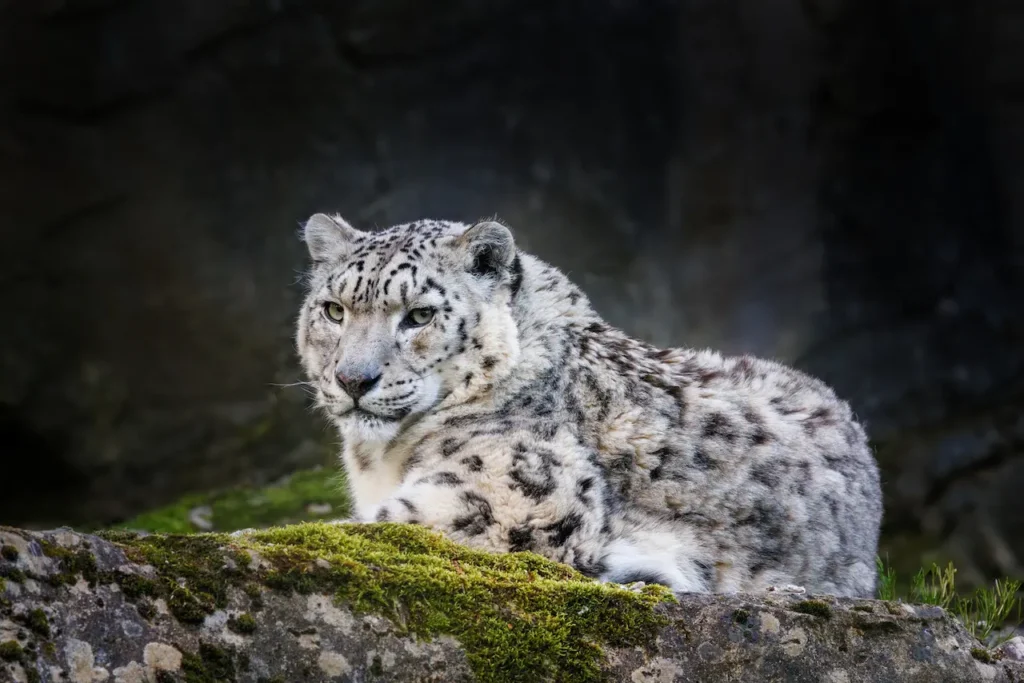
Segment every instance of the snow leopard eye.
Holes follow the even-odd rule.
[[[431,308],[418,308],[410,311],[406,317],[404,323],[406,327],[421,327],[431,322],[435,314],[435,309]]]
[[[329,320],[336,323],[340,323],[344,318],[344,308],[340,305],[334,302],[327,302],[323,308],[324,315]]]

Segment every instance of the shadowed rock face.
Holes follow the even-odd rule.
[[[328,458],[332,437],[307,410],[301,388],[282,388],[298,378],[290,342],[305,251],[296,238],[298,223],[316,211],[338,211],[363,229],[427,216],[467,220],[496,214],[512,226],[521,245],[568,271],[611,322],[660,345],[708,346],[775,357],[822,376],[850,399],[878,444],[887,486],[887,530],[894,559],[939,546],[958,560],[963,580],[1022,571],[1024,517],[1015,495],[1024,479],[1024,366],[1021,295],[1024,157],[1019,110],[1022,64],[1019,3],[931,1],[551,3],[538,0],[493,3],[384,1],[235,3],[75,0],[0,4],[0,437],[6,457],[0,520],[37,526],[117,520],[192,490],[248,480],[259,482]]]
[[[994,660],[942,609],[873,601],[785,595],[679,596],[677,601],[658,589],[631,590],[587,581],[571,570],[524,553],[514,560],[465,551],[415,528],[391,529],[377,524],[347,531],[310,524],[231,540],[224,536],[118,538],[116,542],[64,531],[42,533],[0,528],[0,681],[59,680],[89,681],[278,680],[512,681],[531,671],[531,679],[665,681],[800,680],[947,683],[1024,681],[1022,663]],[[449,584],[478,598],[467,622],[458,601],[433,601],[429,594]],[[367,546],[375,558],[373,565],[363,565]],[[424,613],[442,604],[441,618]],[[342,595],[363,601],[358,611]],[[615,623],[602,637],[601,621]],[[379,593],[378,608],[366,609]],[[499,650],[501,637],[514,639]],[[610,634],[621,627],[619,642]],[[403,549],[388,544],[400,538]]]

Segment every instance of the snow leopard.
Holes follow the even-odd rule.
[[[603,582],[661,584],[676,592],[757,592],[788,585],[823,595],[872,597],[876,587],[876,556],[882,508],[879,472],[863,427],[826,383],[780,363],[748,355],[725,357],[713,351],[654,347],[602,320],[583,291],[557,268],[519,249],[510,229],[499,221],[418,220],[379,230],[358,230],[338,215],[313,214],[302,231],[309,254],[306,295],[297,320],[296,348],[319,407],[340,432],[342,462],[354,502],[352,515],[336,522],[422,524],[463,545],[492,552],[534,552]]]

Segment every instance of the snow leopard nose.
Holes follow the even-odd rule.
[[[362,373],[347,374],[344,370],[338,370],[336,377],[344,391],[354,400],[356,400],[366,394],[376,386],[381,378],[381,373],[372,374]]]

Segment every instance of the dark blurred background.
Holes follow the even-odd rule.
[[[886,498],[885,550],[908,565],[939,554],[956,560],[963,578],[1024,574],[1024,48],[1024,4],[1017,0],[492,0],[209,1],[205,0],[3,0],[0,17],[0,523],[36,526],[109,524],[194,491],[265,482],[295,469],[329,461],[335,437],[310,409],[301,389],[278,386],[299,379],[291,338],[306,250],[296,237],[300,222],[316,211],[338,211],[363,229],[424,217],[468,220],[496,214],[513,226],[521,245],[571,273],[610,321],[658,345],[707,346],[774,357],[819,375],[834,385],[866,422],[883,468]]]

